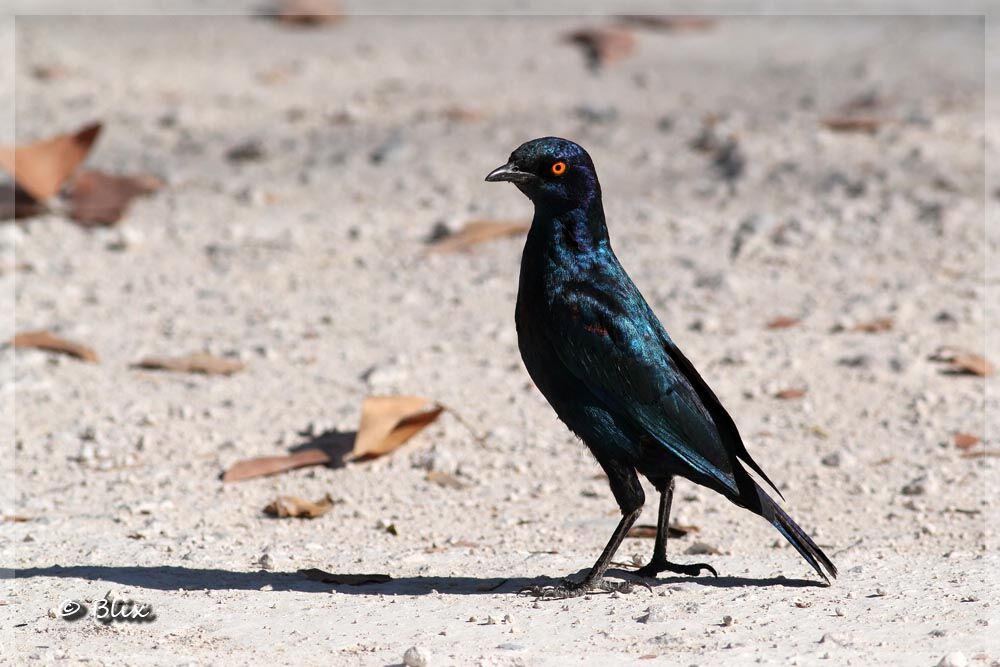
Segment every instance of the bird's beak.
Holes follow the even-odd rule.
[[[485,181],[490,182],[506,181],[514,183],[523,183],[534,179],[534,176],[529,172],[522,171],[515,165],[508,163],[493,170],[486,176]]]

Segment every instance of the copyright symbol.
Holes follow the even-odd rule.
[[[59,610],[60,617],[68,621],[76,620],[86,615],[87,609],[85,605],[75,600],[68,600],[61,603]]]

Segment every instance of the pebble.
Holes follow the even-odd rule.
[[[937,663],[937,667],[965,667],[968,665],[968,661],[965,655],[961,652],[956,651],[945,656]]]
[[[272,558],[269,554],[265,553],[260,556],[258,560],[259,565],[262,569],[266,570],[270,570],[274,568],[274,563]]]
[[[645,615],[638,620],[643,623],[655,623],[666,622],[672,620],[672,616],[666,604],[657,604],[649,606]]]
[[[730,615],[724,615],[722,622],[722,627],[729,627],[733,626],[735,622],[733,617]]]
[[[926,495],[924,494],[933,493],[936,489],[936,484],[933,478],[928,475],[923,475],[912,480],[901,488],[901,494],[909,496]]]
[[[412,646],[405,651],[403,658],[403,663],[408,667],[426,667],[430,664],[431,656],[429,651],[425,648],[416,646]]]
[[[841,464],[841,455],[837,451],[832,453],[828,454],[821,459],[821,463],[826,466],[831,467],[839,467]]]

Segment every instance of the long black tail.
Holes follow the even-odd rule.
[[[759,513],[774,525],[777,529],[826,582],[831,582],[828,576],[836,578],[838,572],[836,567],[822,550],[766,492],[754,483],[760,499]]]

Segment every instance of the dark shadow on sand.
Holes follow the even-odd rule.
[[[446,577],[424,576],[395,578],[388,582],[357,585],[333,584],[312,580],[297,572],[276,572],[262,571],[242,572],[217,569],[202,569],[171,566],[55,566],[18,569],[14,573],[14,578],[23,579],[40,577],[59,578],[75,578],[91,581],[113,582],[121,585],[156,590],[258,590],[269,585],[273,591],[324,592],[335,590],[340,593],[362,595],[424,595],[436,592],[455,595],[487,595],[516,593],[528,587],[558,585],[562,578],[544,577],[527,578],[477,577]],[[647,582],[653,587],[684,582],[723,588],[762,587],[824,587],[820,582],[782,578],[707,577],[669,577]],[[634,580],[630,573],[620,570],[611,570],[608,575]],[[576,580],[582,577],[586,570],[582,570],[571,578]]]

